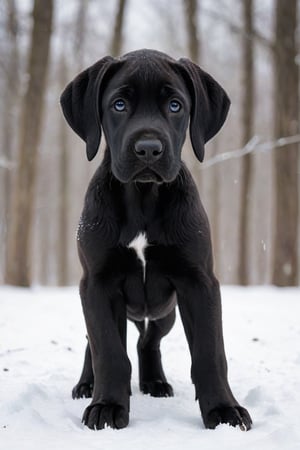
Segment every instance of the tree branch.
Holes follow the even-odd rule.
[[[259,136],[253,136],[247,144],[242,148],[222,153],[215,156],[202,163],[199,169],[205,169],[214,165],[225,161],[243,156],[254,151],[259,152],[265,152],[297,143],[300,143],[300,134],[290,136],[282,137],[277,140],[274,140],[260,143],[261,139]]]

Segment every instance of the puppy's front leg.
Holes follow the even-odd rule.
[[[214,428],[221,423],[227,423],[233,426],[239,425],[242,430],[250,430],[252,422],[247,410],[240,406],[232,394],[227,377],[227,367],[223,339],[220,295],[218,282],[213,275],[209,276],[203,274],[188,281],[178,288],[178,303],[190,349],[192,360],[191,376],[196,390],[196,399],[198,399],[204,423],[207,428]]]
[[[126,313],[125,304],[121,293],[109,294],[109,289],[99,278],[88,276],[81,281],[80,291],[91,351],[94,376],[94,386],[92,402],[86,409],[83,416],[83,421],[90,429],[102,429],[106,425],[117,429],[126,427],[129,421],[129,406],[130,386],[131,366],[126,351]]]

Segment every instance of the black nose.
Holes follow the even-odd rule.
[[[137,157],[144,162],[150,164],[155,162],[162,156],[163,152],[163,146],[161,141],[157,139],[141,139],[136,142],[134,146],[134,150]]]

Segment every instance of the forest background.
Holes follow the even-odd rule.
[[[88,182],[100,161],[104,149],[92,164],[86,160],[83,142],[69,129],[60,111],[59,96],[64,87],[76,74],[107,54],[118,55],[139,48],[154,48],[178,58],[184,56],[189,57],[216,78],[229,94],[232,104],[229,116],[221,132],[207,145],[204,163],[200,164],[193,155],[188,138],[184,151],[184,159],[194,176],[211,223],[216,271],[221,282],[229,284],[274,284],[278,286],[299,286],[299,172],[299,82],[300,48],[299,0],[265,0],[150,0],[2,0],[0,6],[0,283],[19,286],[42,285],[76,285],[80,277],[80,269],[76,252],[76,230]]]

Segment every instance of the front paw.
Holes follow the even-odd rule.
[[[235,407],[218,407],[212,410],[208,413],[204,419],[204,423],[207,428],[211,429],[215,429],[217,425],[221,424],[226,423],[234,427],[239,426],[242,431],[247,431],[251,429],[252,421],[250,416],[247,410],[239,405]]]
[[[91,429],[96,430],[104,429],[106,425],[114,429],[119,429],[124,428],[128,425],[129,421],[129,412],[122,406],[114,404],[103,404],[93,404],[87,407],[84,413],[83,417],[82,422]]]

